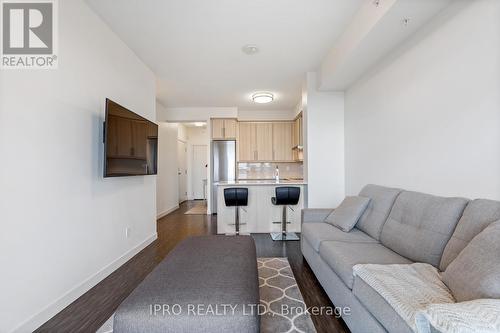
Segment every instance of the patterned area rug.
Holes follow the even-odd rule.
[[[258,268],[260,299],[261,304],[265,307],[265,313],[261,315],[261,333],[315,333],[316,331],[309,315],[305,312],[306,308],[303,298],[298,287],[287,258],[257,258]],[[99,333],[113,333],[113,316],[96,332]]]
[[[261,315],[261,332],[267,333],[276,332],[297,332],[312,333],[316,332],[310,316],[305,312],[306,307],[290,266],[287,258],[257,258],[259,281],[260,301],[266,308],[266,314]]]

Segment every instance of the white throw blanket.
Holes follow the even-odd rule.
[[[496,299],[479,299],[471,301],[451,304],[434,304],[430,305],[424,310],[417,313],[416,318],[416,323],[419,333],[431,333],[431,326],[440,332],[447,333],[496,333],[500,332],[500,300]]]
[[[417,333],[415,318],[418,311],[425,310],[429,304],[444,303],[455,303],[453,296],[441,279],[438,270],[431,265],[422,263],[415,263],[413,264],[377,265],[375,264],[361,264],[353,266],[353,274],[357,276],[370,286],[382,296],[402,319]]]

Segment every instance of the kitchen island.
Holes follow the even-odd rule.
[[[301,180],[282,180],[279,182],[272,180],[238,180],[240,181],[220,182],[216,183],[218,188],[217,193],[217,228],[218,234],[230,234],[235,232],[235,207],[226,207],[224,200],[224,189],[232,187],[244,187],[248,188],[248,206],[244,207],[240,207],[240,233],[264,233],[277,232],[281,231],[282,207],[273,205],[270,200],[275,194],[275,188],[281,186],[295,186],[300,187],[301,191],[300,199],[297,205],[291,206],[287,209],[288,222],[291,222],[287,226],[289,232],[301,232],[301,210],[305,207],[306,199],[306,188],[307,184]]]

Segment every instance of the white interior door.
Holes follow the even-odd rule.
[[[207,162],[207,145],[193,145],[192,173],[192,193],[194,199],[206,199],[207,181],[207,169],[208,171]]]
[[[187,143],[178,140],[177,152],[178,160],[178,167],[179,189],[179,203],[187,200]]]

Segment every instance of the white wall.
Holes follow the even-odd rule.
[[[177,168],[178,161],[177,150],[178,125],[174,123],[163,123],[159,123],[158,171],[157,180],[157,217],[162,217],[179,207],[178,171]]]
[[[184,124],[180,123],[177,123],[178,129],[177,139],[184,142],[187,142],[188,139],[187,128]]]
[[[103,160],[102,127],[105,97],[110,98],[151,120],[155,120],[155,80],[153,74],[81,0],[59,0],[59,68],[55,70],[18,70],[0,71],[0,222],[2,229],[0,233],[0,332],[30,332],[55,314],[156,238],[155,176],[132,177],[103,179]],[[125,237],[125,227],[131,227],[130,238]]]
[[[336,207],[344,198],[345,180],[344,167],[344,94],[337,92],[321,92],[317,90],[317,73],[308,73],[304,89],[303,105],[304,137],[304,171],[308,186],[308,208],[319,208]]]
[[[186,122],[207,121],[211,118],[236,118],[238,111],[236,107],[179,107],[175,108],[165,108],[157,111],[157,117],[158,121],[181,122]]]
[[[238,120],[242,121],[265,120],[293,120],[295,117],[295,110],[238,110]]]
[[[357,193],[364,184],[373,183],[399,187],[442,195],[500,199],[500,2],[495,0],[477,0],[464,5],[460,2],[443,13],[392,56],[373,73],[346,92],[346,193]]]

